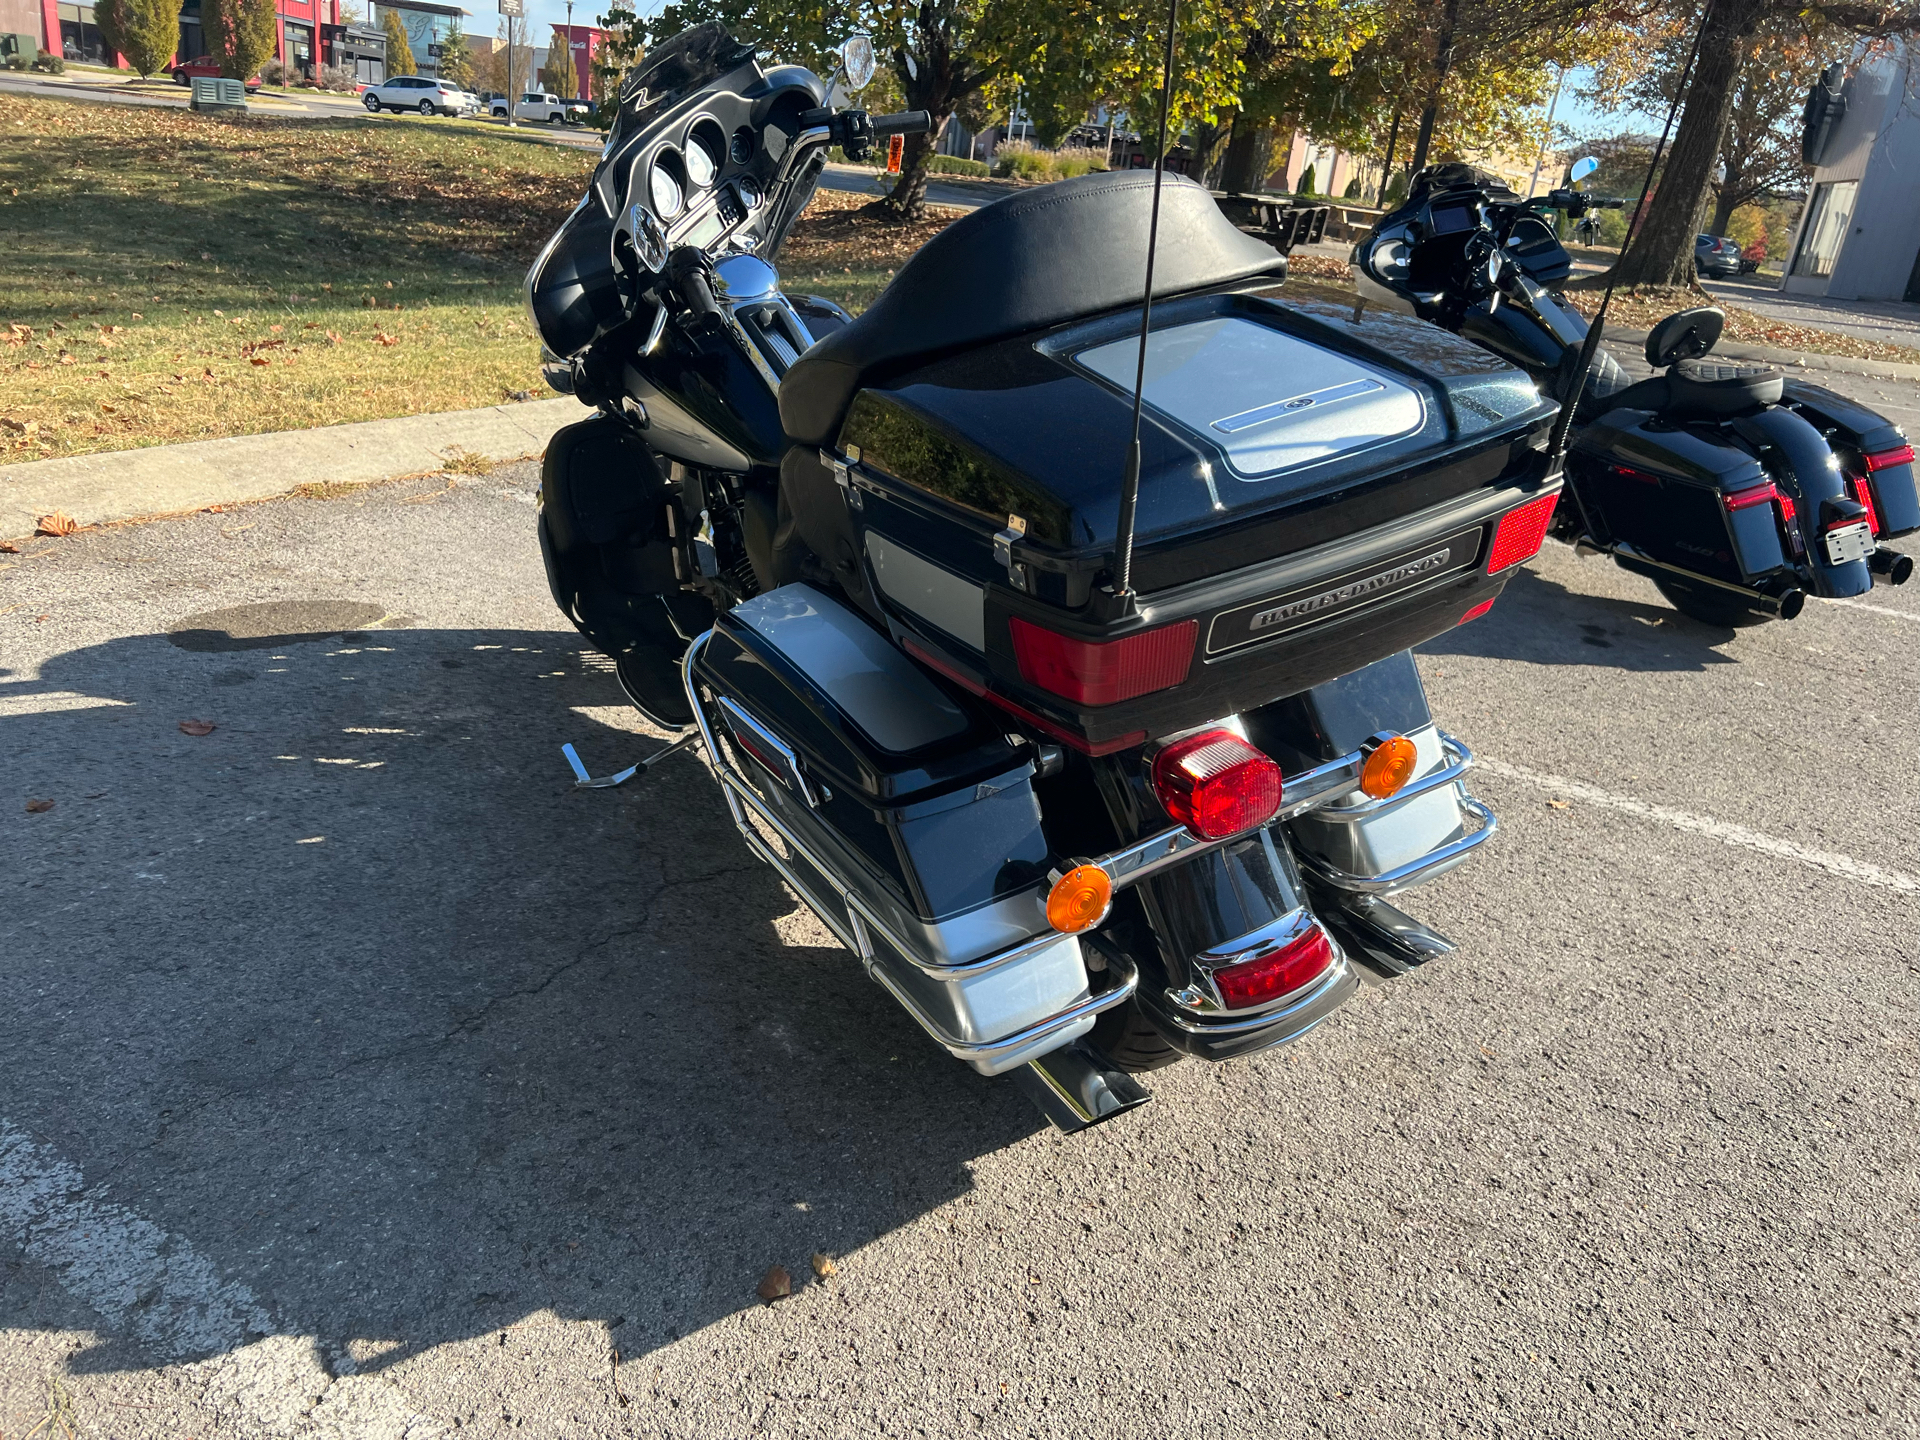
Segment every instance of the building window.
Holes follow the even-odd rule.
[[[1848,180],[1817,185],[1812,196],[1809,213],[1793,268],[1793,275],[1820,278],[1831,277],[1850,227],[1858,186],[1858,181]]]

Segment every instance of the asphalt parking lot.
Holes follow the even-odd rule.
[[[81,534],[0,557],[0,1436],[161,1437],[536,1435],[1537,1436],[1912,1435],[1920,1424],[1920,1203],[1915,694],[1920,592],[1896,589],[1739,633],[1702,628],[1612,565],[1550,545],[1487,617],[1425,646],[1420,661],[1438,716],[1485,760],[1472,785],[1503,821],[1482,859],[1405,901],[1461,944],[1457,955],[1363,996],[1294,1049],[1152,1076],[1153,1104],[1077,1138],[1054,1135],[1017,1094],[948,1060],[739,846],[699,760],[681,757],[618,791],[574,792],[558,747],[569,740],[601,775],[657,744],[548,599],[532,534],[534,466],[448,484],[436,479]],[[763,1305],[754,1288],[773,1263],[795,1277],[792,1298]]]

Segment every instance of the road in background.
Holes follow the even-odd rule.
[[[1153,1075],[1151,1105],[1073,1139],[1045,1130],[1018,1094],[947,1059],[740,845],[701,761],[687,755],[616,791],[574,792],[560,744],[605,775],[658,745],[548,597],[533,536],[535,470],[523,465],[445,487],[440,479],[85,534],[0,557],[0,876],[0,1434],[21,1435],[62,1404],[87,1436],[606,1435],[1911,1435],[1920,1424],[1917,1366],[1920,838],[1910,821],[1920,586],[1737,633],[1699,627],[1618,568],[1550,545],[1487,616],[1424,647],[1419,663],[1440,720],[1484,757],[1472,781],[1503,827],[1475,863],[1406,899],[1459,953],[1363,996],[1292,1049]],[[794,1297],[763,1306],[754,1289],[773,1263],[794,1276]]]

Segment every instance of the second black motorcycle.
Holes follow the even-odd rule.
[[[1844,599],[1911,576],[1913,560],[1881,543],[1920,530],[1912,445],[1888,419],[1831,391],[1764,366],[1723,363],[1711,358],[1726,316],[1714,306],[1685,309],[1656,324],[1644,343],[1652,377],[1633,382],[1604,350],[1598,351],[1582,386],[1575,384],[1589,324],[1559,294],[1572,266],[1547,217],[1557,211],[1577,220],[1603,202],[1569,187],[1526,201],[1493,176],[1459,163],[1421,170],[1404,204],[1384,216],[1351,257],[1362,302],[1410,312],[1468,339],[1528,372],[1544,395],[1560,400],[1580,394],[1553,536],[1610,554],[1624,568],[1648,577],[1677,609],[1706,623],[1727,627],[1798,615],[1808,596]],[[1592,170],[1585,160],[1574,167],[1576,180]]]

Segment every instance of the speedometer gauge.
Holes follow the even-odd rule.
[[[678,181],[662,163],[656,161],[650,170],[649,181],[649,190],[654,211],[663,219],[671,219],[679,214],[684,205],[684,196]]]
[[[631,208],[631,235],[638,259],[649,271],[658,272],[663,268],[667,251],[665,236],[657,219],[643,207],[636,205]]]
[[[716,171],[715,162],[697,138],[686,148],[685,161],[691,187],[695,192],[706,189],[713,181]]]

